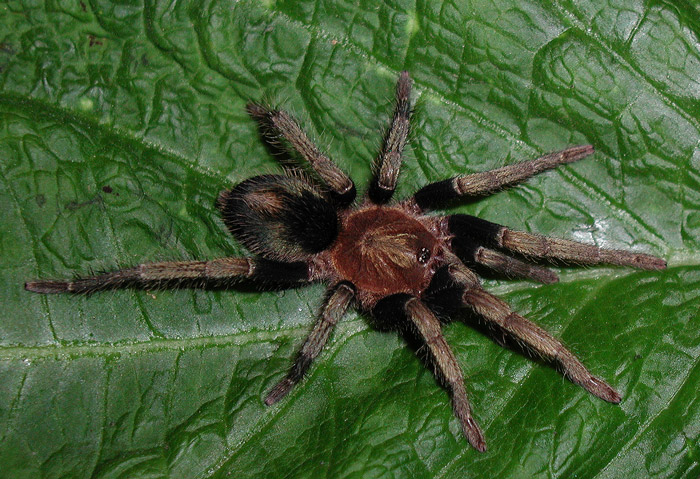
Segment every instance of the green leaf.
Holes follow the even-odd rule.
[[[684,2],[598,1],[541,3],[529,0],[490,2],[197,1],[7,0],[0,16],[0,219],[0,468],[3,477],[188,477],[415,477],[697,477],[700,473],[700,332],[697,315],[700,300],[700,69],[698,8]],[[598,154],[494,196],[453,208],[521,229],[664,256],[670,265],[663,273],[604,267],[560,268],[561,283],[545,287],[522,281],[485,280],[485,286],[568,344],[588,366],[624,394],[620,407],[604,403],[562,378],[554,368],[497,345],[485,330],[462,317],[444,329],[463,369],[475,415],[484,429],[490,450],[482,455],[469,447],[451,413],[448,395],[397,336],[372,330],[364,316],[349,313],[304,382],[277,406],[265,407],[261,398],[285,373],[319,309],[323,285],[287,291],[116,291],[81,297],[35,295],[22,289],[27,279],[63,277],[147,261],[246,254],[221,224],[214,202],[219,191],[249,177],[279,169],[243,108],[249,99],[267,99],[295,113],[335,160],[364,188],[392,108],[393,85],[401,69],[413,76],[416,113],[398,193],[404,197],[424,184],[459,173],[486,170],[575,144],[592,143]]]

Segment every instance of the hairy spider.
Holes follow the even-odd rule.
[[[587,264],[607,263],[651,270],[665,269],[666,263],[662,258],[619,250],[600,249],[596,246],[518,231],[469,215],[430,216],[425,213],[447,201],[463,196],[483,196],[547,170],[584,158],[594,152],[591,145],[576,146],[529,161],[429,184],[401,202],[390,202],[397,183],[403,151],[409,131],[411,81],[407,72],[402,72],[397,83],[395,112],[377,159],[377,169],[364,200],[355,205],[356,190],[353,181],[311,142],[305,133],[288,113],[249,103],[248,110],[271,140],[284,140],[310,164],[325,188],[301,175],[263,175],[248,179],[220,195],[217,203],[227,227],[256,257],[224,257],[208,261],[143,263],[135,267],[73,280],[41,280],[25,283],[25,289],[39,293],[87,293],[114,288],[131,287],[148,289],[189,284],[194,286],[245,279],[286,284],[322,281],[331,285],[319,317],[286,377],[273,387],[264,401],[269,406],[283,398],[303,377],[328,340],[331,331],[350,305],[371,313],[378,325],[394,326],[419,337],[433,363],[436,376],[451,392],[454,413],[468,441],[479,451],[487,449],[482,432],[472,415],[460,367],[442,333],[438,313],[446,316],[467,307],[539,355],[557,363],[569,379],[603,400],[618,404],[622,396],[603,380],[596,377],[558,340],[517,313],[503,301],[483,289],[476,274],[467,265],[484,267],[505,275],[526,278],[543,283],[559,281],[555,272],[505,254],[514,253],[520,256]]]

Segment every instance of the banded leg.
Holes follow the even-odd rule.
[[[542,356],[559,364],[563,370],[564,374],[573,382],[581,386],[595,396],[612,403],[619,403],[621,399],[620,394],[604,381],[592,375],[582,363],[558,340],[541,328],[515,312],[502,300],[480,288],[466,289],[463,295],[464,304],[468,306],[487,320],[496,324]]]
[[[270,130],[274,133],[281,136],[309,163],[312,168],[327,185],[338,204],[348,205],[354,200],[356,193],[355,185],[349,177],[323,153],[317,147],[308,137],[298,124],[287,112],[279,110],[270,110],[260,104],[250,103],[246,107],[250,115],[257,120],[263,129]]]
[[[439,320],[426,305],[416,298],[409,298],[404,307],[410,320],[417,329],[424,340],[434,361],[437,376],[445,382],[451,392],[454,413],[460,423],[463,433],[473,447],[482,452],[486,450],[486,444],[481,430],[472,415],[467,395],[462,371],[454,355],[446,341],[442,333]]]
[[[485,172],[456,177],[427,185],[414,194],[413,200],[418,207],[423,210],[429,210],[441,206],[446,202],[462,196],[480,196],[490,194],[504,187],[516,184],[547,170],[579,160],[593,153],[595,149],[590,145],[581,145],[543,156],[534,160],[522,162]]]
[[[401,165],[402,155],[410,129],[410,121],[411,107],[410,103],[411,81],[408,72],[404,71],[400,75],[396,87],[396,104],[391,125],[385,137],[383,146],[377,160],[378,171],[370,186],[368,193],[370,200],[377,204],[386,203],[392,196],[396,187]]]
[[[478,244],[475,240],[467,237],[459,237],[451,240],[452,249],[463,262],[470,262],[480,264],[499,273],[503,274],[509,277],[525,278],[546,284],[556,283],[559,279],[557,275],[549,269],[526,263],[510,256],[501,253]]]
[[[194,261],[145,263],[134,267],[72,280],[38,280],[25,283],[25,290],[43,294],[60,293],[86,294],[109,289],[130,288],[149,289],[170,286],[200,284],[211,282],[245,279],[249,279],[282,283],[305,281],[311,280],[307,262],[284,262],[268,260],[260,258],[221,258],[209,261]]]
[[[354,287],[349,282],[341,282],[333,290],[327,300],[316,324],[304,343],[293,365],[285,378],[276,385],[267,395],[265,402],[268,406],[277,402],[289,393],[292,388],[301,380],[315,359],[320,353],[327,341],[331,332],[337,323],[344,314],[354,297],[355,293]]]
[[[497,325],[527,346],[533,351],[550,360],[555,361],[561,366],[565,375],[573,382],[581,386],[595,396],[612,403],[619,403],[621,399],[620,394],[604,381],[592,375],[578,359],[558,340],[541,328],[522,316],[514,312],[506,302],[486,291],[482,288],[476,275],[462,264],[454,263],[449,266],[450,274],[455,282],[464,288],[461,298],[462,304],[470,308],[485,319]]]
[[[648,270],[660,270],[666,268],[666,260],[650,255],[620,250],[603,249],[596,246],[568,240],[543,236],[520,231],[515,231],[501,225],[468,215],[453,215],[448,218],[448,227],[450,232],[458,237],[468,237],[486,245],[504,248],[526,256],[586,264],[598,264],[602,263],[633,267]]]

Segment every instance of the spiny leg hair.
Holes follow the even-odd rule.
[[[521,342],[533,351],[545,358],[558,363],[567,377],[573,382],[579,385],[595,396],[612,403],[620,403],[621,395],[604,381],[592,375],[582,363],[558,340],[541,328],[522,316],[514,312],[506,302],[488,292],[481,287],[475,274],[463,265],[454,263],[450,268],[450,272],[456,282],[464,287],[462,302],[486,320],[495,324]]]
[[[486,444],[481,430],[472,415],[467,395],[462,371],[454,355],[444,337],[441,330],[440,321],[428,307],[418,299],[414,297],[407,300],[404,307],[407,315],[422,337],[432,357],[436,371],[436,375],[440,380],[444,381],[451,391],[454,413],[460,423],[463,433],[473,447],[482,452],[486,450]]]
[[[309,267],[306,262],[283,262],[257,258],[221,258],[208,261],[189,261],[146,263],[134,267],[72,280],[38,280],[25,283],[25,290],[40,293],[64,293],[87,294],[101,290],[125,288],[156,289],[181,284],[193,285],[247,279],[280,283],[304,282],[310,280]]]
[[[558,282],[559,278],[554,272],[549,269],[530,264],[481,245],[476,241],[468,237],[460,237],[451,239],[451,245],[452,249],[463,262],[480,264],[492,270],[509,277],[525,278],[545,284],[549,284]]]
[[[385,137],[383,146],[378,156],[376,177],[372,181],[368,193],[370,200],[377,204],[386,203],[392,196],[396,187],[402,160],[402,154],[409,134],[411,109],[410,101],[411,81],[408,72],[404,71],[400,74],[396,87],[396,103],[391,125]]]
[[[480,246],[475,253],[475,261],[493,270],[503,274],[509,277],[522,278],[527,278],[545,284],[551,284],[559,281],[558,276],[551,270],[524,262],[494,250]]]
[[[451,233],[458,237],[469,237],[484,244],[503,248],[521,254],[525,256],[585,264],[608,264],[634,267],[647,270],[659,270],[666,268],[666,261],[655,256],[621,250],[603,249],[596,246],[568,240],[543,236],[525,232],[512,230],[504,226],[472,216],[459,214],[448,217],[448,227]]]
[[[348,282],[341,282],[329,291],[330,293],[325,303],[321,313],[313,329],[304,343],[293,365],[285,378],[272,388],[265,400],[266,405],[271,405],[277,402],[289,393],[292,388],[302,379],[315,359],[319,355],[326,343],[332,331],[337,323],[345,313],[355,294],[355,288]]]
[[[349,205],[355,198],[356,190],[353,182],[333,161],[320,151],[318,147],[313,143],[292,116],[283,110],[271,110],[259,104],[249,103],[246,109],[252,117],[257,120],[263,129],[280,135],[309,163],[312,168],[330,189],[337,202],[344,206]]]
[[[593,153],[594,149],[592,145],[581,145],[545,155],[539,158],[514,164],[484,172],[455,177],[445,180],[429,184],[418,191],[413,198],[414,203],[422,210],[426,211],[443,205],[447,202],[462,196],[481,196],[490,194],[507,186],[511,186],[550,169],[579,160]]]

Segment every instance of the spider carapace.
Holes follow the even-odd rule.
[[[392,294],[406,293],[418,296],[426,289],[442,256],[443,249],[437,235],[437,224],[434,217],[414,217],[398,208],[380,207],[371,206],[351,213],[343,218],[341,233],[335,243],[330,249],[330,258],[341,277],[350,281],[358,290],[358,301],[363,309],[371,309],[379,299]]]
[[[214,260],[146,263],[130,268],[74,280],[41,280],[28,282],[25,289],[40,293],[89,293],[100,290],[127,287],[147,289],[184,285],[227,284],[241,279],[290,285],[323,280],[330,286],[317,321],[289,371],[264,399],[268,406],[285,396],[301,379],[324,347],[334,326],[352,304],[374,316],[376,323],[388,324],[420,339],[438,378],[451,393],[454,412],[468,441],[481,452],[487,448],[481,430],[472,416],[460,366],[444,338],[438,314],[446,317],[467,307],[545,359],[557,363],[569,379],[599,398],[617,404],[621,397],[609,384],[593,375],[560,341],[517,313],[503,301],[484,290],[471,267],[479,266],[508,276],[524,278],[543,283],[557,282],[556,273],[544,267],[523,261],[525,257],[585,264],[607,263],[651,270],[664,269],[665,260],[645,254],[599,248],[591,245],[518,231],[469,215],[433,216],[429,211],[459,197],[485,195],[520,182],[543,171],[584,158],[594,152],[591,145],[576,146],[529,161],[429,184],[407,199],[397,202],[392,200],[409,131],[411,81],[407,72],[402,72],[397,82],[395,111],[376,162],[375,174],[364,199],[356,203],[354,182],[314,145],[290,114],[251,103],[247,109],[270,140],[283,142],[307,161],[316,176],[315,180],[295,172],[283,175],[264,175],[251,178],[221,194],[217,203],[227,227],[255,256],[219,258]]]

